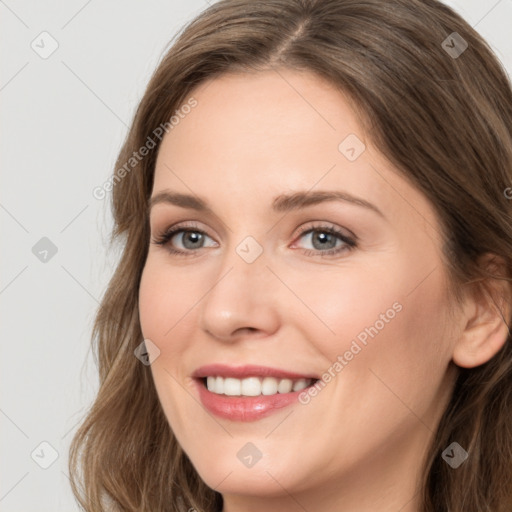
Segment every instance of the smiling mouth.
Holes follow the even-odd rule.
[[[241,379],[230,377],[215,376],[211,375],[200,379],[204,387],[213,394],[238,397],[242,396],[249,397],[253,397],[262,395],[267,396],[297,392],[314,385],[320,379],[306,378],[291,379],[287,378],[278,378],[267,376],[263,377],[255,376],[248,377]]]

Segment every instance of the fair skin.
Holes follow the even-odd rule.
[[[507,336],[500,318],[471,298],[451,317],[447,275],[441,257],[440,223],[427,199],[407,182],[371,144],[345,96],[311,73],[284,70],[225,75],[200,85],[191,95],[199,102],[164,138],[158,153],[152,197],[166,190],[203,197],[212,211],[198,211],[159,201],[150,211],[151,242],[140,285],[139,305],[142,333],[161,350],[151,369],[158,395],[171,428],[202,479],[224,497],[224,512],[286,511],[417,512],[421,462],[450,396],[459,365],[469,367],[481,365],[500,349]],[[358,335],[377,322],[395,303],[402,306],[367,343],[308,404],[296,402],[251,422],[219,417],[203,406],[193,374],[198,367],[216,362],[232,366],[251,364],[319,377],[349,350]],[[272,210],[274,197],[299,191],[343,191],[371,203],[381,212],[345,201],[327,201],[284,212]],[[309,234],[300,234],[298,229],[314,227],[320,238],[330,226],[349,237],[356,235],[358,244],[352,248],[335,236],[325,249]],[[367,147],[357,159],[351,162],[337,147],[350,134],[355,134]],[[257,241],[263,252],[249,264],[236,249],[248,235]],[[190,233],[178,233],[164,246],[152,242],[166,229],[191,220]],[[262,456],[251,468],[244,465],[236,454],[250,441]],[[197,228],[207,234],[197,246]],[[170,254],[169,248],[186,252],[188,256]],[[344,248],[336,254],[324,254],[331,248]]]

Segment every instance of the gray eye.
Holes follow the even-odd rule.
[[[308,234],[312,235],[311,239],[314,248],[319,250],[326,249],[330,249],[336,247],[337,237],[330,233],[324,232],[320,230],[317,230]]]
[[[174,239],[181,239],[181,248],[189,250],[195,250],[204,247],[204,243],[207,238],[211,240],[207,235],[199,231],[189,230],[184,229],[177,232],[172,236],[170,240],[173,245],[175,244]],[[178,250],[180,247],[178,245]]]

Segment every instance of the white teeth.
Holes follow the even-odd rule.
[[[216,377],[215,384],[215,390],[216,390],[220,393],[224,393],[224,381],[222,377]]]
[[[241,392],[241,382],[239,379],[231,378],[225,378],[224,381],[224,386],[223,393],[229,396],[240,396]],[[219,377],[216,378],[219,379]]]
[[[294,392],[297,391],[299,391],[307,387],[308,385],[306,381],[306,379],[300,379],[296,381],[295,381],[292,388]]]
[[[219,376],[208,376],[206,379],[207,389],[216,394],[224,394],[230,396],[247,396],[272,395],[279,393],[288,393],[294,391],[299,391],[311,385],[315,380],[309,379],[302,378],[294,380],[288,379],[277,379],[273,377],[250,377],[242,379],[238,379],[229,377],[224,378]]]
[[[292,389],[293,383],[291,379],[283,379],[279,382],[278,387],[278,392],[281,393],[287,393],[291,391]]]
[[[258,377],[250,377],[242,380],[241,383],[241,395],[248,396],[257,396],[261,394],[261,383]]]
[[[262,394],[265,395],[273,395],[277,393],[278,389],[278,383],[277,379],[270,377],[265,377],[262,382],[261,389]]]

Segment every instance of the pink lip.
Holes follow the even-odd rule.
[[[278,369],[251,365],[232,367],[220,364],[213,364],[200,367],[193,373],[200,400],[207,410],[216,416],[234,421],[248,422],[259,420],[285,407],[298,402],[298,396],[305,390],[273,395],[263,395],[252,397],[220,395],[209,391],[204,384],[204,377],[209,376],[217,376],[239,378],[254,376],[268,376],[278,378],[298,379],[303,378],[318,379],[315,375],[299,374]]]
[[[249,365],[237,366],[229,366],[222,364],[209,364],[211,365],[200,366],[192,375],[192,377],[199,378],[203,378],[209,376],[217,376],[238,378],[240,379],[253,376],[266,376],[284,379],[284,378],[293,379],[307,378],[318,379],[318,376],[311,374],[301,374],[264,366]]]

